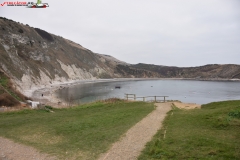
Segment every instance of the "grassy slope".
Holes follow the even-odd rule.
[[[74,108],[66,109],[53,109],[54,113],[48,112],[44,110],[25,110],[17,112],[4,113],[0,113],[0,136],[6,137],[25,144],[33,146],[44,152],[56,155],[61,159],[67,158],[68,159],[95,159],[101,153],[107,151],[111,144],[119,139],[128,129],[139,121],[154,109],[153,104],[140,102],[128,102],[106,103],[98,102],[96,103],[90,104]]]
[[[17,100],[20,101],[24,101],[25,99],[25,98],[21,93],[17,92],[13,89],[12,84],[10,81],[10,80],[4,73],[0,71],[0,95],[4,93],[6,93],[8,93],[6,94],[11,93],[9,94]],[[6,91],[7,89],[7,92]]]
[[[224,102],[217,102],[208,104],[202,106],[202,109],[190,110],[181,110],[176,108],[172,111],[168,113],[168,117],[164,120],[164,128],[159,131],[155,136],[151,142],[149,142],[142,154],[139,158],[140,160],[151,159],[219,159],[240,159],[240,101],[228,101]],[[238,114],[238,118],[230,118],[228,113],[233,111]],[[165,139],[163,138],[165,130],[166,128],[166,135]]]

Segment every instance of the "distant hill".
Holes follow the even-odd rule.
[[[215,79],[223,78],[225,79],[240,78],[240,65],[209,65],[197,67],[186,67],[186,68],[151,65],[142,63],[134,65],[123,62],[111,56],[95,53],[88,49],[72,41],[50,33],[38,28],[34,28],[24,24],[0,17],[0,70],[11,79],[14,88],[16,88],[24,93],[26,90],[41,86],[52,84],[58,82],[65,82],[71,80],[96,79],[99,78],[201,78],[217,78]]]
[[[240,79],[240,65],[229,64],[221,65],[217,64],[213,64],[196,67],[173,67],[163,66],[153,65],[140,63],[135,65],[131,65],[132,68],[148,70],[159,74],[159,76],[166,78],[185,78],[204,79]]]

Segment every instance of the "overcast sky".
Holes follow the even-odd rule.
[[[0,16],[35,27],[40,28],[49,32],[74,41],[91,50],[96,53],[107,54],[115,57],[123,61],[134,64],[139,63],[146,63],[159,65],[178,66],[196,66],[208,64],[240,64],[240,0],[73,0],[69,1],[51,0],[42,0],[43,3],[48,3],[50,7],[43,9],[33,9],[21,7],[0,6]],[[6,0],[0,0],[0,3],[10,2]],[[25,0],[17,0],[21,2]]]

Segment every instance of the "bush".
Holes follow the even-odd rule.
[[[19,33],[23,33],[24,31],[21,29],[18,30]]]
[[[45,106],[46,109],[53,109],[53,107],[49,106]]]

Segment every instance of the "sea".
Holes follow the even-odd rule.
[[[110,98],[126,98],[126,94],[135,94],[137,100],[143,100],[142,96],[147,98],[144,99],[147,101],[151,101],[155,100],[155,96],[168,96],[165,100],[178,100],[182,102],[189,103],[204,104],[212,102],[230,100],[240,100],[240,81],[208,81],[186,80],[159,79],[158,79],[156,80],[134,80],[106,81],[102,81],[98,82],[88,81],[75,85],[70,85],[59,90],[55,93],[57,97],[65,101],[72,102],[78,104],[86,103]],[[157,101],[162,101],[164,97],[157,97]]]

